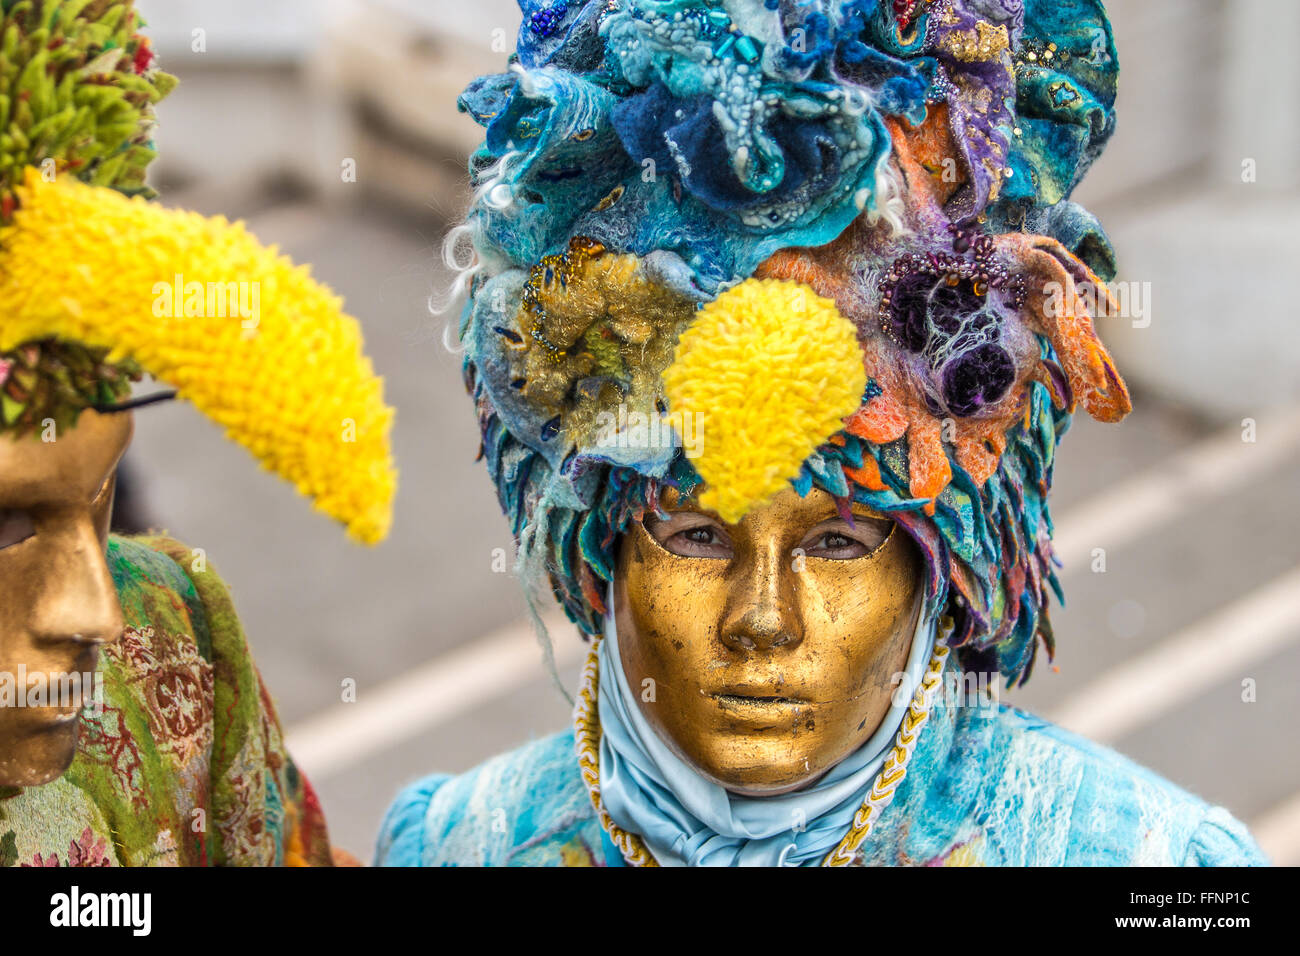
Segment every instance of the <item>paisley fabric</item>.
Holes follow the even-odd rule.
[[[275,708],[260,679],[225,585],[196,552],[170,538],[110,538],[108,560],[127,626],[121,641],[101,649],[97,675],[102,678],[102,707],[83,711],[77,757],[63,777],[41,787],[0,789],[0,866],[330,865],[330,848],[322,811],[312,789],[287,754]]]
[[[1224,808],[1211,805],[1114,752],[1013,707],[959,707],[941,693],[915,751],[907,776],[862,848],[861,865],[1112,866],[1266,866],[1268,862],[1243,825]],[[601,830],[578,770],[573,733],[567,732],[532,742],[460,776],[433,775],[408,786],[390,809],[380,833],[375,862],[391,866],[523,866],[624,865],[617,850]]]

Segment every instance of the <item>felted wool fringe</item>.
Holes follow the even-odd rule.
[[[516,570],[523,583],[528,614],[543,655],[544,666],[553,683],[572,708],[574,699],[565,686],[558,670],[553,642],[548,629],[538,609],[536,601],[538,587],[549,575],[547,567],[545,550],[539,550],[534,546],[540,541],[544,549],[548,534],[552,507],[549,497],[545,496],[537,504],[532,520],[525,526],[519,539]]]

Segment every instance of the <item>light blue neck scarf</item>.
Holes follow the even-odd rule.
[[[882,765],[931,656],[936,632],[934,619],[922,615],[908,656],[906,693],[894,693],[892,706],[874,734],[857,750],[810,787],[780,796],[757,798],[735,795],[699,775],[664,743],[642,714],[621,666],[612,609],[605,621],[605,635],[598,650],[599,672],[598,711],[602,734],[600,746],[600,788],[605,807],[617,825],[642,837],[661,866],[818,866],[845,835]],[[613,608],[612,587],[605,606]]]

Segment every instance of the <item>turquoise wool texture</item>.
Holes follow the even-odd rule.
[[[1251,866],[1269,863],[1242,824],[1221,807],[1212,806],[1118,754],[1014,708],[990,703],[988,709],[950,705],[941,693],[895,797],[862,846],[862,865],[1107,866]],[[621,854],[601,828],[576,764],[572,731],[537,740],[459,776],[433,775],[408,786],[391,806],[381,829],[375,863],[390,866],[482,865],[487,866],[624,865]]]

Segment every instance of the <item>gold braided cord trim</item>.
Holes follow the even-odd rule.
[[[597,713],[597,698],[599,675],[598,654],[600,639],[596,639],[582,673],[575,708],[575,737],[581,774],[600,822],[629,865],[655,867],[660,866],[640,837],[623,830],[616,825],[604,807],[599,788],[599,745],[601,733]]]
[[[893,799],[898,787],[906,776],[907,767],[941,686],[942,674],[951,649],[937,643],[919,686],[915,692],[895,738],[895,742],[862,805],[856,813],[853,825],[833,851],[823,861],[823,866],[847,866],[855,863],[858,851],[880,815]],[[575,742],[582,778],[601,825],[630,866],[660,866],[639,835],[625,831],[614,822],[604,807],[599,784],[599,747],[601,733],[597,712],[599,677],[598,651],[600,642],[597,638],[582,672],[575,708]]]
[[[943,670],[950,651],[948,647],[936,644],[926,671],[911,701],[895,739],[895,743],[862,805],[855,815],[853,825],[837,847],[824,861],[824,866],[846,866],[854,863],[857,852],[882,812],[892,801],[898,787],[906,776],[907,767],[919,738],[921,730],[927,722],[941,683]]]

